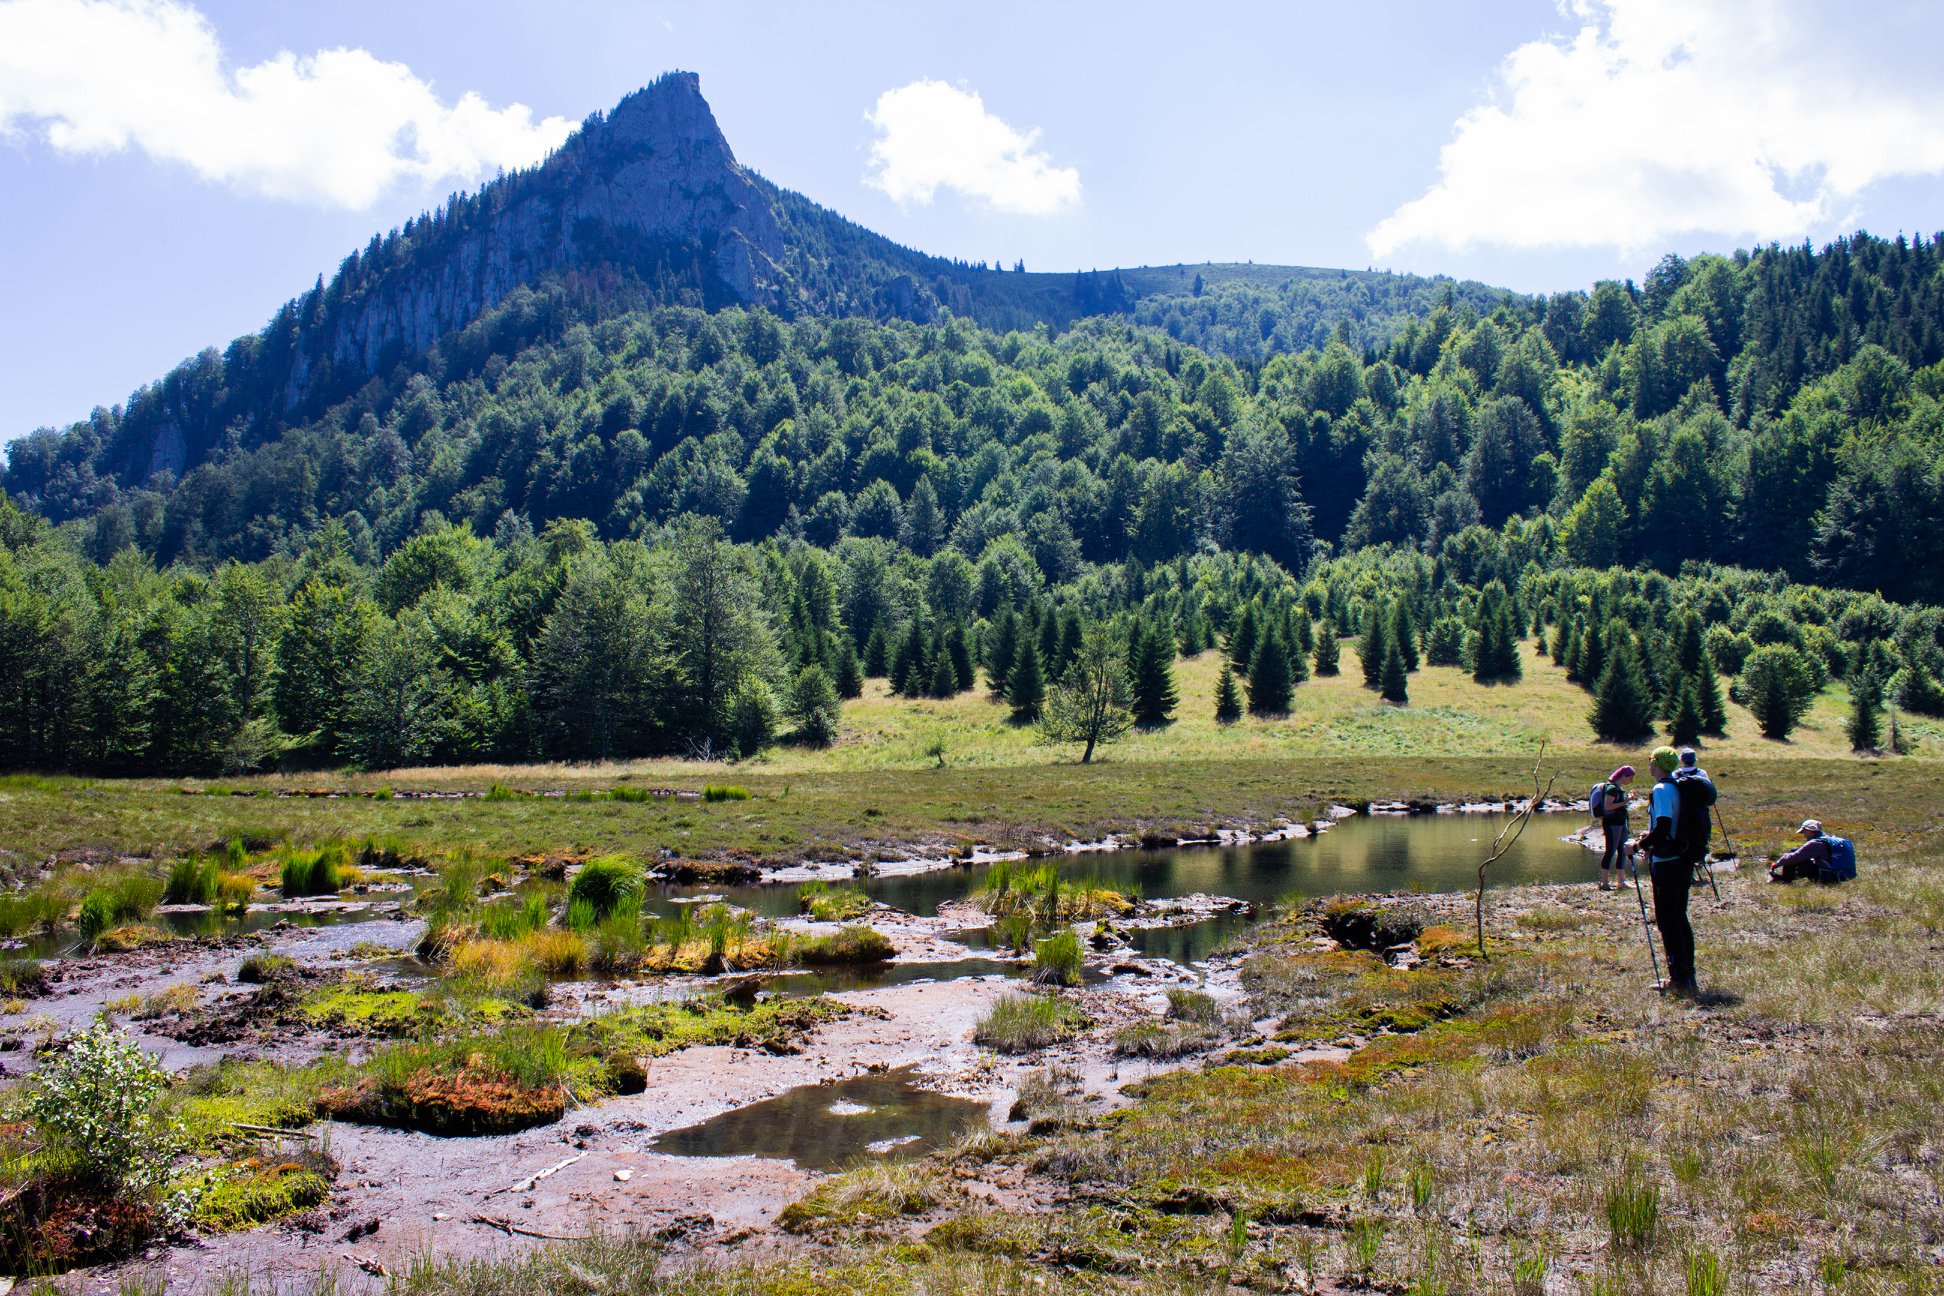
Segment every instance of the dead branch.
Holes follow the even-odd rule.
[[[507,1219],[480,1214],[476,1214],[471,1217],[471,1222],[494,1228],[509,1234],[544,1240],[561,1241],[586,1241],[589,1235],[558,1235],[531,1229],[515,1224]]]
[[[1503,857],[1519,839],[1532,817],[1548,797],[1559,774],[1558,770],[1547,778],[1542,788],[1540,784],[1540,772],[1547,743],[1541,740],[1532,773],[1534,791],[1532,797],[1504,825],[1494,840],[1491,852],[1478,868],[1475,901],[1476,939],[1480,957],[1489,959],[1484,929],[1483,912],[1488,867]]]

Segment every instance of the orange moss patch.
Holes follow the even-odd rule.
[[[11,1274],[56,1272],[125,1257],[156,1234],[159,1221],[153,1207],[147,1203],[118,1198],[68,1178],[31,1181],[0,1202],[0,1268]]]
[[[319,1114],[351,1122],[420,1130],[440,1135],[480,1135],[509,1133],[558,1120],[565,1113],[565,1096],[558,1086],[538,1090],[501,1077],[464,1069],[450,1075],[421,1072],[394,1086],[370,1077],[351,1087],[328,1089],[318,1097]]]

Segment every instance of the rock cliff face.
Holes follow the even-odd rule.
[[[778,293],[783,247],[768,195],[737,163],[691,73],[674,73],[622,101],[604,120],[595,119],[536,170],[489,185],[476,199],[488,212],[455,235],[435,230],[430,242],[353,289],[298,339],[285,393],[286,409],[301,401],[321,361],[367,375],[422,352],[517,289],[547,274],[609,264],[640,272],[673,262],[682,266],[715,302],[766,303]]]

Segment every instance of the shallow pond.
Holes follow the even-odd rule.
[[[805,1170],[834,1171],[863,1160],[912,1155],[929,1151],[989,1122],[986,1103],[943,1095],[918,1087],[913,1068],[902,1068],[828,1084],[801,1086],[770,1099],[727,1112],[697,1125],[668,1132],[652,1141],[651,1150],[665,1154],[702,1157],[757,1156],[791,1160]]]
[[[1489,813],[1353,817],[1314,837],[1229,847],[1203,846],[1084,853],[1028,863],[1055,863],[1064,879],[1152,899],[1173,898],[1197,893],[1238,898],[1260,908],[1280,901],[1352,893],[1470,891],[1475,885],[1477,868],[1507,818]],[[1583,821],[1579,815],[1540,815],[1490,872],[1491,885],[1510,885],[1590,880],[1594,861],[1583,848],[1561,838]],[[967,898],[980,890],[991,865],[957,865],[928,872],[866,879],[857,884],[874,899],[914,915],[933,916],[942,902]],[[1137,951],[1185,963],[1200,960],[1251,919],[1225,916],[1182,927],[1129,932]],[[729,887],[662,887],[658,897],[663,903],[708,892],[762,915],[787,916],[798,911],[794,884]]]

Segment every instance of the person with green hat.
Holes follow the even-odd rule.
[[[1695,866],[1706,852],[1715,788],[1704,776],[1676,779],[1681,760],[1673,747],[1663,746],[1654,749],[1649,760],[1657,779],[1650,795],[1650,827],[1633,843],[1632,850],[1647,851],[1656,919],[1669,969],[1663,992],[1691,999],[1697,992],[1693,930],[1687,913]]]

